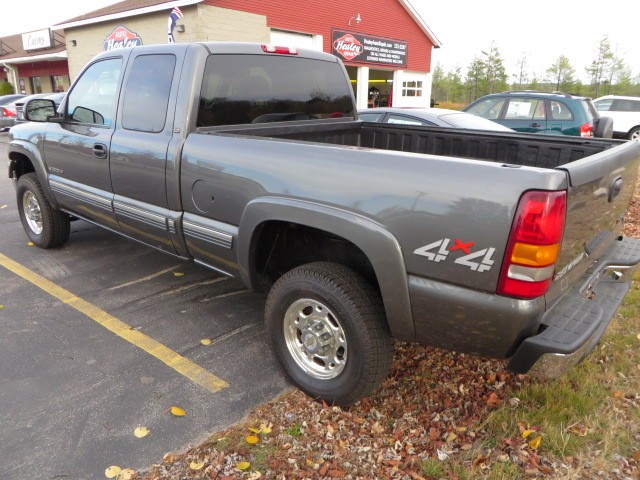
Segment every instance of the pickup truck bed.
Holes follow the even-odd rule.
[[[449,128],[417,126],[406,126],[360,122],[348,122],[346,123],[308,124],[269,126],[212,127],[199,129],[203,133],[212,133],[257,136],[386,150],[472,159],[515,165],[553,169],[560,166],[600,152],[616,145],[614,141],[593,139],[588,140],[567,138],[563,136],[543,136],[531,134],[516,134],[496,132],[486,132]]]

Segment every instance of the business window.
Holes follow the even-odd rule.
[[[423,90],[423,81],[405,81],[402,85],[402,96],[407,97],[421,97]]]

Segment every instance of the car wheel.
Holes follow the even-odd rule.
[[[637,128],[634,128],[629,132],[628,137],[629,140],[636,140],[640,139],[640,127],[635,127]]]
[[[283,369],[299,387],[313,397],[336,405],[347,406],[368,395],[381,384],[388,372],[393,354],[393,347],[380,297],[360,275],[343,265],[327,262],[317,262],[298,267],[283,275],[273,286],[268,296],[265,311],[266,324],[269,330],[274,351]]]
[[[42,248],[51,248],[61,246],[68,240],[70,232],[69,216],[53,208],[45,196],[39,181],[35,173],[30,173],[19,177],[17,184],[17,199],[19,214],[24,230],[31,241],[36,245]]]

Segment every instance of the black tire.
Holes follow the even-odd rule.
[[[628,139],[631,140],[639,140],[640,138],[640,127],[636,127],[632,129],[631,129],[629,133],[628,134]]]
[[[62,245],[68,240],[70,233],[70,223],[68,215],[55,209],[45,196],[40,183],[35,173],[31,173],[20,176],[17,183],[17,204],[20,217],[24,230],[31,241],[36,245],[42,248],[54,248]]]
[[[298,267],[284,274],[274,285],[270,291],[266,302],[265,317],[275,354],[284,370],[301,389],[313,397],[336,405],[347,406],[368,395],[379,386],[388,374],[393,354],[393,346],[380,297],[362,277],[352,270],[342,265],[328,262],[317,262]],[[321,358],[325,352],[329,352],[328,358]]]

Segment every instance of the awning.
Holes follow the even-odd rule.
[[[7,64],[12,65],[39,62],[57,61],[67,59],[67,54],[66,50],[61,52],[46,54],[30,56],[20,57],[4,59],[0,59],[0,62],[5,65]]]

